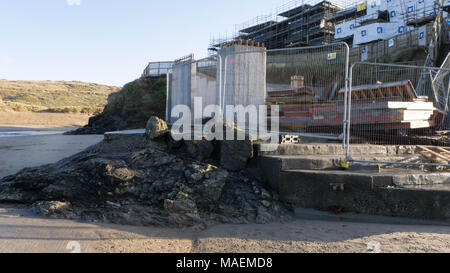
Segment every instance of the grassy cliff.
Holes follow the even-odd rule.
[[[44,112],[67,113],[95,114],[102,111],[107,102],[107,99],[110,94],[118,91],[119,87],[73,81],[72,82],[62,81],[57,82],[53,81],[16,81],[0,80],[0,112]]]
[[[165,114],[166,96],[166,80],[161,78],[141,78],[127,84],[118,92],[110,95],[108,99],[108,103],[102,113],[91,118],[87,126],[71,133],[74,134],[100,134],[109,131],[144,128],[150,116],[156,116],[164,118]]]

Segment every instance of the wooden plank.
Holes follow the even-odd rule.
[[[437,147],[433,147],[439,150],[443,153],[445,154],[449,154],[450,156],[450,151],[447,150],[442,147],[441,147],[435,146]],[[449,147],[446,148],[449,149]]]
[[[411,129],[418,129],[431,128],[435,127],[436,123],[434,120],[430,120],[426,121],[407,121],[403,123],[408,124],[408,128]]]
[[[377,89],[377,93],[379,96],[379,98],[385,97],[384,96],[382,91],[381,88],[377,88],[376,91]]]
[[[266,99],[266,103],[270,105],[276,104],[274,105],[281,104],[310,104],[317,103],[317,99],[313,96],[302,96],[298,97],[284,97],[268,98]]]
[[[424,146],[419,146],[417,147],[425,151],[426,152],[431,154],[446,161],[446,162],[450,161],[450,159],[449,158],[442,155]]]
[[[268,97],[273,98],[284,97],[297,96],[302,95],[306,95],[315,96],[317,91],[304,87],[303,88],[275,91],[268,92]]]
[[[443,164],[448,164],[448,161],[441,159],[440,159],[436,157],[432,154],[431,153],[422,151],[423,152],[419,152],[422,156],[431,161],[434,163]]]
[[[333,99],[337,90],[339,83],[343,81],[344,79],[342,75],[338,75],[334,80],[331,85],[327,88],[323,94],[323,98],[326,99],[330,100]]]
[[[411,81],[402,81],[400,82],[394,82],[379,84],[370,85],[352,86],[352,97],[358,98],[362,97],[365,98],[370,97],[370,92],[372,95],[374,91],[380,95],[380,92],[383,97],[387,97],[395,95],[403,97],[405,100],[409,100],[417,98],[417,94]],[[342,98],[345,93],[345,89],[340,89],[339,94]],[[371,98],[376,98],[375,96]]]
[[[394,109],[398,109],[417,110],[435,110],[435,108],[433,104],[433,102],[423,102],[419,101],[409,102],[405,102],[393,101],[387,103],[387,108]]]
[[[424,120],[428,120],[432,118],[434,112],[433,111],[417,110],[404,110],[403,113],[403,121],[409,121]]]

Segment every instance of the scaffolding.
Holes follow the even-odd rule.
[[[413,30],[434,21],[440,10],[446,9],[450,10],[450,6],[447,0],[335,0],[321,1],[317,0],[303,1],[289,1],[281,7],[277,8],[274,13],[257,17],[243,24],[235,26],[235,33],[230,37],[221,37],[217,39],[212,39],[210,48],[221,48],[225,44],[238,40],[247,40],[262,43],[269,49],[309,46],[328,44],[337,40],[352,44],[355,34],[354,30],[363,31],[361,27],[370,26],[376,31],[381,29],[383,35],[378,35],[382,41],[386,35],[392,36]],[[365,42],[358,41],[354,46]],[[393,32],[388,35],[385,31]],[[371,32],[370,28],[365,32]],[[342,29],[337,27],[344,26]]]
[[[212,39],[211,47],[216,48],[221,47],[221,45],[237,39],[246,40],[250,40],[264,44],[268,49],[285,48],[312,45],[319,45],[331,43],[334,39],[334,26],[328,19],[347,7],[356,5],[354,0],[335,0],[325,1],[312,0],[308,1],[291,1],[276,9],[274,13],[267,15],[257,17],[241,25],[235,26],[235,34],[230,37],[222,37],[218,39]]]

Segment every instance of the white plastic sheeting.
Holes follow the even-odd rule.
[[[350,20],[343,23],[335,25],[335,39],[340,39],[348,37],[353,35],[354,33],[354,29],[356,25],[356,24],[355,20]]]
[[[404,27],[408,20],[420,19],[432,15],[436,14],[439,6],[439,0],[367,0],[367,14],[356,19],[351,19],[335,26],[335,39],[342,39],[354,35],[357,41],[354,42],[354,46],[367,42],[383,39],[388,39],[409,30],[408,28]],[[402,25],[372,26],[365,29],[366,25],[360,25],[364,22],[367,22],[368,20],[377,19],[380,11],[388,11],[390,23],[396,23]],[[450,5],[450,0],[445,0],[444,5]],[[379,27],[385,28],[383,32],[380,32]]]
[[[378,12],[381,10],[386,10],[386,4],[385,0],[368,0],[367,3],[367,15],[378,15]],[[383,3],[383,7],[382,5]]]
[[[366,43],[378,40],[386,40],[397,35],[404,33],[409,29],[402,23],[374,23],[371,24],[355,28],[354,45],[355,46]]]
[[[412,17],[418,19],[422,18],[427,16],[436,14],[436,10],[438,3],[438,1],[432,0],[408,0],[406,1],[405,2],[405,14],[410,18]]]
[[[405,9],[404,0],[386,0],[386,6],[389,13],[390,22],[392,23],[396,22],[397,23],[404,23],[405,21]]]
[[[445,7],[450,6],[450,0],[443,0],[442,5]]]
[[[421,26],[423,27],[420,27],[418,35],[419,42],[419,46],[427,46],[427,27],[425,26]]]

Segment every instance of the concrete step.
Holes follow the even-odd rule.
[[[321,210],[330,210],[330,208],[340,208],[344,211],[389,216],[397,216],[430,219],[443,219],[450,220],[450,173],[429,173],[418,171],[413,171],[400,173],[396,170],[377,172],[361,171],[355,172],[332,170],[296,170],[282,171],[277,174],[271,173],[269,169],[265,174],[270,187],[278,192],[282,200],[306,208],[311,208]]]
[[[279,156],[264,156],[259,158],[260,164],[268,167],[275,168],[279,170],[291,170],[295,169],[314,170],[335,170],[342,169],[342,164],[345,163],[345,156],[335,155],[313,156],[299,156],[285,155]],[[364,160],[386,162],[419,162],[420,157],[416,155],[404,156],[384,156],[368,155],[366,156],[359,156],[352,158],[356,160]]]
[[[450,226],[450,222],[440,221],[434,221],[410,218],[400,217],[380,216],[365,214],[350,212],[345,212],[338,214],[329,210],[325,211],[321,211],[312,209],[307,209],[299,207],[295,207],[295,218],[304,220],[317,221],[337,222],[360,223],[386,224],[395,225],[419,225]]]
[[[256,144],[255,149],[258,156],[291,155],[317,156],[322,155],[337,155],[342,156],[346,154],[345,149],[342,144],[328,144],[319,143],[315,144],[283,144],[279,145],[275,144]],[[399,156],[416,154],[417,148],[416,146],[400,146],[388,145],[384,146],[380,145],[350,145],[350,153],[352,157],[372,155],[383,156]]]

